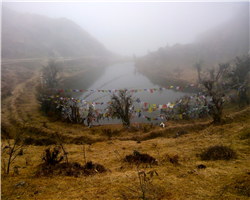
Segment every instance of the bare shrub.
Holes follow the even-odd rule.
[[[52,149],[54,150],[52,150],[49,148],[45,149],[45,151],[42,156],[42,159],[46,165],[55,165],[62,161],[64,157],[61,154],[60,156],[61,152],[61,147],[59,146],[57,146]]]
[[[14,161],[17,157],[18,156],[23,155],[23,150],[28,146],[22,141],[24,141],[24,137],[27,133],[27,127],[24,125],[22,125],[19,129],[15,131],[14,136],[14,140],[12,144],[10,140],[10,134],[8,134],[9,136],[7,139],[8,145],[5,146],[4,149],[8,149],[10,151],[8,152],[9,156],[7,166],[7,174],[9,174],[10,166]]]
[[[134,155],[127,155],[124,159],[124,161],[131,163],[139,164],[142,163],[154,164],[157,165],[158,163],[158,161],[153,157],[147,154],[141,154],[137,151],[136,151],[137,153],[134,152]]]
[[[236,152],[232,149],[230,147],[219,145],[215,145],[217,146],[212,146],[207,149],[200,154],[201,159],[204,160],[229,160],[237,157]]]

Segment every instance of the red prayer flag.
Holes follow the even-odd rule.
[[[153,93],[153,89],[150,89],[150,92]]]
[[[83,92],[83,90],[78,90],[81,92]]]
[[[149,103],[145,103],[145,107],[147,107],[147,104]]]
[[[180,86],[179,89],[182,89],[182,86]]]
[[[61,89],[62,92],[65,92],[63,91],[65,90]]]
[[[164,87],[167,89],[168,89],[168,87]]]

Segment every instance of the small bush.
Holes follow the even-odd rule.
[[[204,160],[229,160],[237,157],[235,151],[229,147],[224,146],[220,145],[215,145],[217,146],[212,146],[210,147],[206,150],[200,154],[201,159]]]
[[[81,175],[86,175],[84,176],[92,175],[98,173],[103,173],[107,171],[104,166],[97,163],[92,163],[92,161],[89,161],[83,166],[77,162],[72,162],[74,163],[69,162],[68,164],[66,163],[59,163],[55,165],[52,165],[44,163],[40,164],[36,173],[36,176],[42,176],[40,175],[46,176],[55,175],[59,175],[72,176],[77,177]]]
[[[62,161],[64,158],[61,154],[61,147],[59,146],[57,146],[52,149],[54,150],[52,150],[49,148],[46,149],[42,157],[42,159],[45,163],[47,165],[55,165]]]
[[[57,143],[54,139],[50,138],[40,138],[26,137],[24,140],[24,144],[27,145],[43,146],[53,145]]]
[[[132,163],[137,163],[135,164],[143,163],[156,164],[157,166],[158,162],[154,157],[153,157],[147,154],[140,154],[139,152],[135,155],[127,155],[124,160],[127,162]]]

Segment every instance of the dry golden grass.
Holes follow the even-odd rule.
[[[248,177],[250,157],[249,159],[250,146],[245,140],[241,140],[238,133],[243,129],[249,126],[249,121],[247,118],[240,123],[232,123],[219,126],[212,125],[205,129],[197,132],[191,132],[178,138],[159,138],[143,141],[140,144],[135,141],[124,141],[116,140],[97,142],[90,145],[86,145],[86,155],[87,159],[101,164],[111,170],[105,173],[87,177],[81,176],[77,178],[73,177],[60,176],[48,177],[35,177],[36,166],[41,163],[41,155],[45,147],[29,146],[22,156],[18,157],[12,166],[10,175],[6,175],[2,173],[2,199],[15,199],[19,196],[23,199],[74,199],[78,198],[83,199],[129,199],[136,198],[140,195],[139,184],[136,165],[131,166],[127,163],[121,160],[113,151],[117,151],[123,157],[132,153],[135,148],[142,153],[147,153],[159,160],[159,165],[147,169],[145,164],[139,167],[147,172],[153,169],[160,175],[154,178],[151,188],[151,192],[148,196],[161,199],[245,199],[249,198],[240,194],[230,186],[235,184],[236,178],[240,175]],[[218,144],[232,147],[238,154],[238,158],[227,161],[202,161],[197,155],[209,146]],[[70,162],[77,162],[84,164],[82,145],[68,144],[64,146],[68,152],[68,157]],[[180,158],[179,165],[174,165],[165,159],[167,155],[178,155]],[[13,167],[19,164],[19,175],[13,175]],[[32,165],[25,165],[25,159],[27,156],[31,157]],[[15,184],[25,180],[25,186],[11,187]],[[196,166],[200,164],[206,165],[206,169],[197,169]],[[2,155],[2,161],[7,158],[7,155]]]
[[[36,177],[35,173],[38,165],[42,163],[41,156],[47,146],[39,146],[29,145],[22,156],[18,156],[11,167],[9,176],[5,174],[3,168],[8,158],[7,154],[1,155],[1,199],[119,199],[140,199],[142,194],[139,183],[137,167],[122,160],[126,155],[132,154],[135,149],[141,153],[146,153],[158,160],[159,164],[150,166],[145,164],[139,165],[139,170],[149,171],[156,170],[159,176],[154,176],[145,196],[150,199],[248,199],[250,171],[249,167],[250,159],[249,155],[250,149],[250,143],[249,138],[243,138],[242,134],[249,130],[250,106],[240,110],[230,107],[226,108],[224,117],[225,123],[221,125],[211,125],[211,119],[203,119],[186,121],[168,122],[167,127],[163,129],[159,127],[149,128],[149,124],[141,124],[148,127],[149,131],[140,130],[136,132],[131,132],[123,128],[121,124],[98,126],[90,129],[81,125],[55,122],[44,116],[40,110],[34,94],[38,71],[36,75],[25,82],[15,86],[16,93],[2,101],[2,126],[14,133],[24,121],[31,129],[30,135],[37,138],[43,137],[52,138],[53,133],[58,132],[64,140],[69,161],[84,164],[84,158],[81,143],[86,143],[86,159],[103,165],[109,170],[102,174],[96,173],[95,175],[74,177],[57,175],[50,177]],[[212,161],[202,161],[198,155],[207,148],[216,145],[223,145],[228,146],[235,150],[238,158],[227,161],[222,160]],[[120,131],[110,138],[101,131],[105,128]],[[168,158],[179,155],[179,164],[172,164]],[[187,130],[187,134],[178,137],[174,137],[177,132],[183,129]],[[18,174],[14,174],[14,166],[20,166]],[[24,186],[12,186],[22,181],[26,182]],[[199,164],[205,165],[207,169],[196,169]],[[47,121],[48,128],[43,127],[42,121]],[[2,138],[2,145],[8,144],[6,140]],[[35,127],[41,128],[40,132],[35,132]],[[31,160],[26,164],[27,157]],[[138,139],[142,143],[137,143]]]

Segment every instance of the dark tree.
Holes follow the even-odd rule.
[[[203,83],[205,87],[208,91],[210,97],[211,95],[212,99],[208,104],[209,112],[212,116],[214,121],[214,123],[221,123],[221,120],[223,108],[224,99],[223,101],[223,94],[217,92],[213,87],[215,82],[211,80],[207,80],[209,81],[204,81]]]
[[[215,80],[215,73],[214,75],[215,71],[215,68],[214,67],[210,69],[208,69],[209,75],[210,73],[210,78],[211,80]]]
[[[111,102],[109,108],[111,112],[115,115],[119,116],[124,124],[129,126],[130,124],[131,114],[132,112],[133,102],[135,102],[135,99],[131,96],[134,94],[130,92],[126,89],[122,90],[120,90],[119,89],[118,94],[113,93],[111,96]]]
[[[59,73],[61,70],[62,69],[59,63],[54,60],[50,60],[47,65],[48,66],[43,66],[42,73],[44,74],[42,75],[44,80],[46,81],[46,84],[48,88],[53,88],[57,87],[59,79]]]
[[[230,86],[234,88],[232,89],[237,89],[239,85],[241,85],[244,81],[248,79],[250,70],[250,58],[246,56],[241,58],[237,57],[236,56],[235,62],[235,66],[232,70],[232,71],[228,73],[228,77],[230,77],[232,81],[231,80]]]
[[[201,61],[197,63],[194,65],[195,70],[196,69],[198,73],[198,81],[200,84],[201,80],[201,69],[203,61]]]
[[[221,63],[220,62],[219,67],[217,71],[217,73],[214,80],[217,82],[218,82],[219,78],[223,75],[225,75],[228,71],[230,67],[230,64],[228,63]]]
[[[208,71],[210,76],[210,80],[212,80],[216,82],[218,82],[218,80],[219,80],[221,76],[225,76],[227,75],[230,68],[230,64],[228,63],[220,63],[218,68],[216,70],[213,66],[212,68],[207,70]]]

